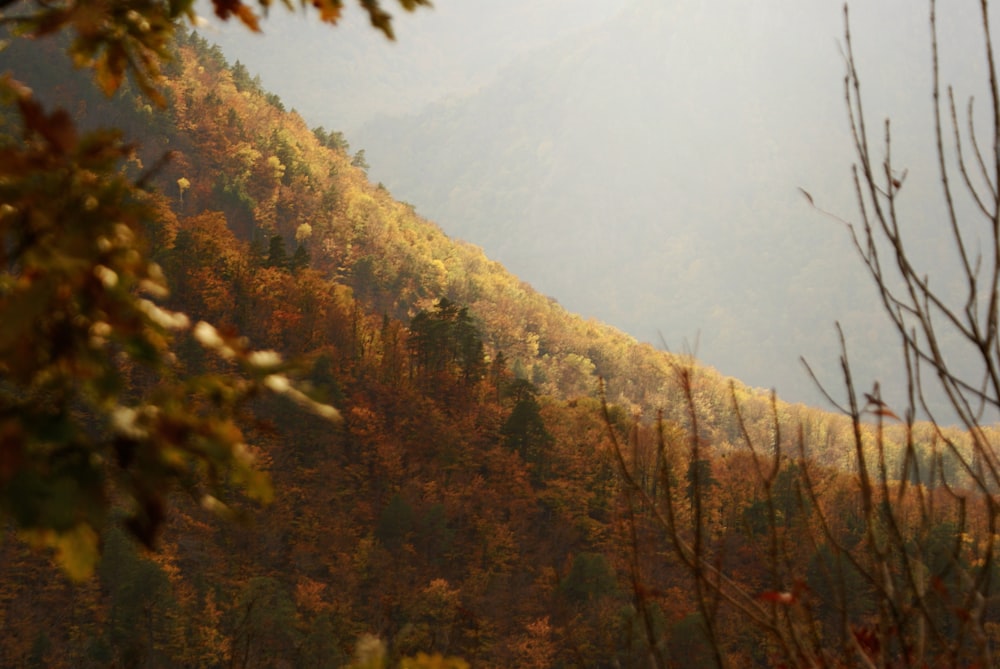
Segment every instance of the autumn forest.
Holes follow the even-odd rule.
[[[853,389],[848,356],[830,394],[840,412],[793,405],[699,365],[692,356],[657,350],[601,323],[575,316],[489,259],[482,249],[454,240],[367,176],[365,156],[335,129],[313,128],[177,15],[163,16],[145,5],[107,19],[135,37],[139,46],[96,29],[98,10],[57,12],[46,3],[2,2],[0,11],[17,17],[0,59],[0,310],[0,665],[12,667],[822,667],[985,666],[1000,645],[997,580],[997,428],[985,418],[939,425],[882,402],[877,386]],[[216,0],[215,11],[253,25],[248,6]],[[387,14],[374,2],[374,28],[390,31]],[[914,348],[904,347],[900,363],[917,365]],[[996,396],[981,387],[974,395],[989,407]]]

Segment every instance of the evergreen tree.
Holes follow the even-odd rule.
[[[281,235],[277,234],[270,237],[266,266],[281,269],[287,269],[289,261],[284,240]]]
[[[297,245],[296,249],[289,263],[289,267],[293,273],[298,273],[299,271],[308,267],[310,263],[310,255],[306,243],[303,242]]]
[[[417,364],[422,370],[435,372],[454,371],[467,383],[481,379],[487,370],[481,335],[466,307],[452,302],[446,298],[441,298],[433,311],[421,311],[410,321],[411,345]]]
[[[533,478],[538,483],[547,473],[547,452],[554,442],[554,438],[547,430],[541,415],[541,408],[537,400],[534,387],[531,383],[523,380],[515,380],[508,392],[515,402],[513,409],[501,429],[504,446],[519,453],[524,461],[533,466]]]

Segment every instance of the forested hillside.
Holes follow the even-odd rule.
[[[274,500],[265,506],[240,494],[235,480],[226,507],[174,490],[162,525],[136,537],[121,507],[103,528],[97,573],[74,584],[52,563],[50,553],[19,539],[13,522],[0,546],[0,664],[7,666],[339,667],[384,648],[391,663],[422,654],[461,658],[475,667],[647,666],[653,650],[671,666],[693,666],[721,639],[732,664],[767,664],[784,651],[769,636],[730,613],[713,622],[707,640],[699,594],[679,558],[668,553],[672,533],[656,522],[622,475],[626,474],[654,501],[667,498],[712,541],[712,560],[753,597],[778,588],[774,536],[781,538],[781,565],[821,601],[839,592],[829,578],[830,548],[797,538],[835,518],[828,532],[845,546],[860,547],[866,517],[851,492],[856,437],[873,446],[869,456],[899,479],[924,471],[929,496],[944,499],[969,481],[960,459],[972,447],[961,433],[853,424],[847,418],[782,403],[680,356],[655,350],[599,322],[580,319],[523,283],[476,247],[452,240],[366,176],[363,157],[351,154],[336,129],[312,128],[202,38],[180,29],[160,85],[166,103],[161,109],[127,82],[109,99],[69,65],[57,40],[14,40],[0,55],[0,67],[33,88],[49,107],[63,107],[82,129],[114,124],[138,147],[119,169],[146,176],[162,215],[145,233],[171,288],[162,307],[214,325],[222,339],[239,332],[255,348],[295,360],[302,387],[338,409],[342,422],[328,422],[282,394],[254,396],[243,412],[248,453],[273,481]],[[180,340],[178,362],[186,374],[232,370],[236,362],[211,356],[192,338]],[[847,613],[867,625],[879,601],[875,585],[859,582]],[[13,112],[0,125],[4,146],[15,144],[22,130]],[[991,520],[974,514],[952,520],[974,536]],[[805,468],[822,484],[809,499],[796,481]],[[757,462],[751,444],[775,467],[769,478],[750,475]],[[0,461],[0,483],[17,478],[18,461]],[[834,629],[845,606],[832,607],[816,619]],[[942,527],[939,542],[941,552],[955,532]],[[135,373],[132,388],[158,383]]]

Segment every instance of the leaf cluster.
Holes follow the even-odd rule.
[[[252,351],[243,339],[200,321],[192,330],[188,315],[161,306],[168,293],[166,280],[146,240],[158,236],[174,216],[148,189],[148,183],[163,163],[135,179],[136,151],[115,129],[80,133],[67,111],[46,112],[29,89],[6,75],[0,82],[0,97],[7,107],[12,131],[0,146],[0,426],[4,453],[0,474],[0,509],[34,542],[55,547],[67,573],[79,579],[90,573],[99,554],[98,534],[110,519],[121,516],[133,537],[152,547],[166,517],[166,497],[178,485],[217,511],[227,507],[216,498],[235,485],[260,502],[272,499],[269,477],[255,463],[238,423],[243,405],[266,389],[287,396],[327,417],[336,418],[334,409],[313,402],[288,382],[285,363],[276,353]],[[129,69],[143,90],[160,98],[153,87],[179,12],[190,8],[159,3],[72,3],[65,5],[39,4],[35,12],[3,17],[21,33],[40,38],[70,26],[76,33],[69,51],[77,65],[93,65],[98,83],[107,94],[120,88]],[[186,375],[175,351],[177,337],[188,331],[203,348],[229,362],[230,370],[208,375]]]
[[[170,50],[177,21],[184,17],[195,21],[194,0],[131,0],[110,3],[92,0],[63,3],[49,3],[36,0],[5,0],[0,5],[0,22],[12,26],[17,34],[39,38],[67,30],[74,34],[69,51],[77,66],[93,68],[97,82],[108,96],[118,90],[127,74],[131,74],[142,91],[162,105],[166,102],[157,87],[162,63],[170,58]],[[259,17],[253,6],[238,0],[211,0],[215,14],[224,21],[234,16],[252,31],[260,31]],[[394,39],[390,13],[384,9],[378,0],[359,0],[372,25],[390,39]],[[301,8],[312,6],[318,11],[320,20],[332,24],[338,23],[344,4],[342,0],[319,0],[307,3],[301,0]],[[419,6],[430,6],[429,0],[398,0],[406,11],[412,11]],[[259,0],[259,10],[268,11],[272,3],[268,0]],[[293,0],[283,0],[285,6],[294,10]]]

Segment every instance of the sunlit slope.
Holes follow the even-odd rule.
[[[402,116],[372,120],[353,140],[365,150],[374,176],[454,235],[480,245],[510,269],[573,310],[610,322],[642,340],[678,347],[699,340],[698,355],[720,370],[798,401],[821,401],[798,359],[804,355],[825,381],[836,382],[838,353],[834,322],[843,323],[852,357],[866,380],[880,378],[890,394],[897,390],[895,336],[888,333],[844,226],[812,208],[798,188],[805,188],[821,206],[846,219],[857,220],[850,171],[853,156],[843,99],[843,65],[837,43],[842,34],[842,6],[802,8],[774,2],[763,5],[635,2],[616,19],[522,58],[477,93]],[[854,19],[867,105],[880,134],[883,115],[894,115],[895,160],[909,169],[904,214],[922,255],[939,267],[939,187],[932,153],[925,16],[903,6],[855,9]],[[973,74],[951,66],[943,74],[957,77],[961,90],[972,91]],[[948,22],[943,40],[960,47],[961,28]]]
[[[178,57],[166,71],[167,109],[158,110],[127,89],[109,103],[71,77],[55,88],[54,102],[75,104],[89,119],[113,118],[141,143],[136,166],[156,164],[165,149],[171,151],[170,160],[158,168],[155,178],[181,220],[219,210],[238,239],[264,254],[277,234],[290,254],[300,246],[308,249],[319,283],[309,290],[334,291],[348,287],[359,318],[378,319],[384,316],[407,323],[418,311],[431,308],[441,297],[467,306],[481,329],[489,358],[503,360],[515,374],[533,382],[541,393],[560,401],[599,396],[601,381],[607,398],[630,413],[652,419],[660,409],[671,419],[684,423],[686,410],[677,382],[677,358],[598,321],[573,314],[488,257],[480,247],[452,239],[380,185],[373,184],[340,144],[336,132],[310,130],[298,115],[284,110],[280,98],[260,88],[244,68],[230,69],[219,49],[194,36],[181,41]],[[267,299],[248,297],[234,313],[229,292],[213,298],[198,298],[220,316],[261,339],[260,345],[283,345],[305,339],[320,346],[323,333],[304,335],[281,331],[310,320],[299,305],[290,305],[277,323],[252,311]],[[699,368],[697,389],[708,439],[721,447],[738,445],[741,433],[732,410],[731,381],[709,368]],[[573,247],[593,272],[601,266],[627,274],[636,263],[616,240],[625,237],[641,243],[644,234],[623,224],[581,241],[587,229],[550,242]],[[51,50],[44,59],[30,59],[20,43],[4,54],[32,83],[61,75]],[[763,434],[769,429],[767,393],[747,388],[737,381],[734,396],[745,404]],[[668,263],[674,273],[706,271],[694,250],[674,249]],[[786,418],[804,411],[813,420],[828,421],[824,414],[781,406]],[[537,250],[536,236],[513,237],[510,244]],[[831,449],[832,443],[819,443],[816,449]],[[617,266],[608,265],[608,257],[619,259]]]

